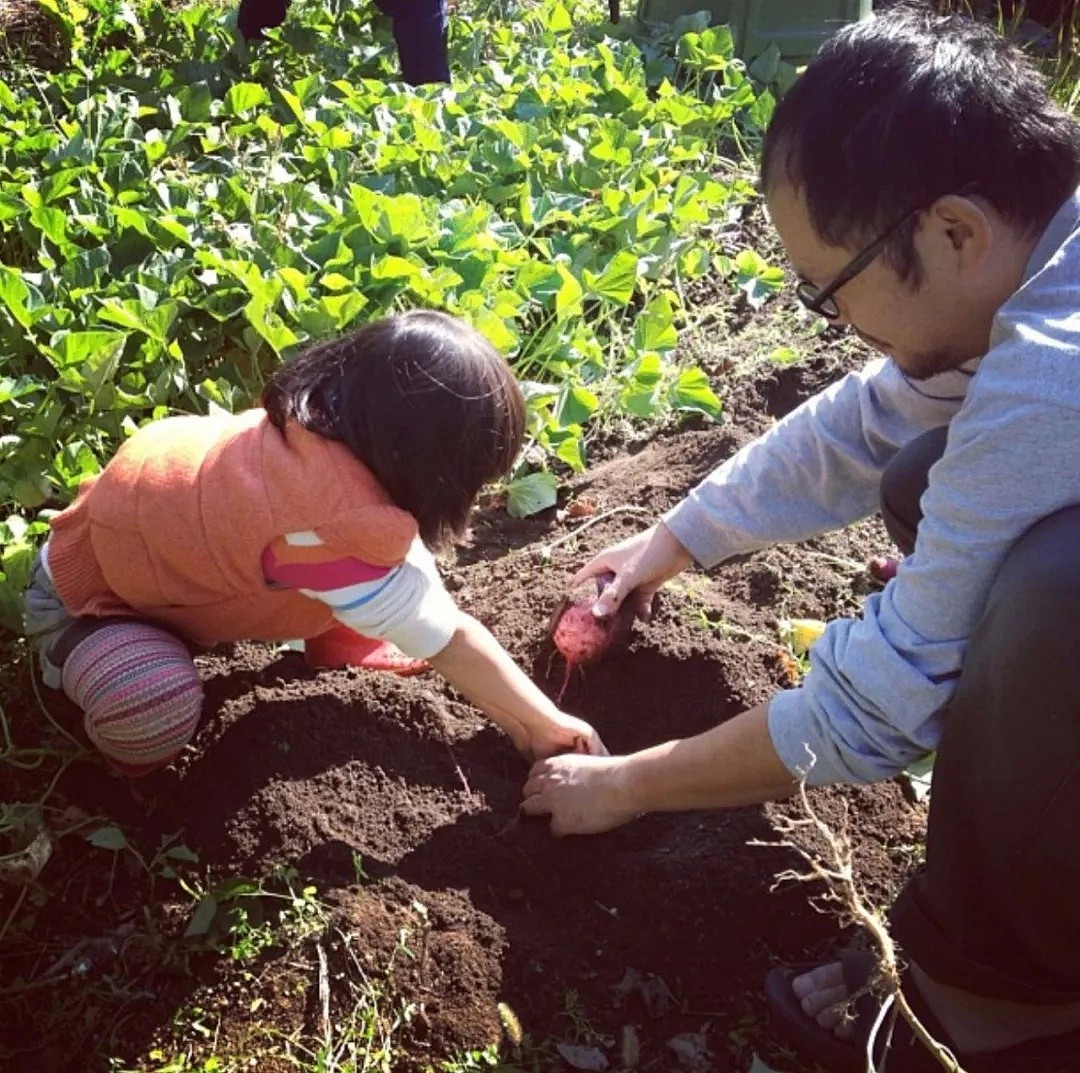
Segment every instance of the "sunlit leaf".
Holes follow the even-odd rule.
[[[707,376],[701,369],[695,367],[683,370],[672,386],[669,395],[670,402],[677,411],[697,411],[715,419],[720,415],[722,407],[720,401],[713,390]]]
[[[513,517],[524,518],[555,506],[557,501],[557,479],[548,471],[538,471],[512,481],[507,489],[507,511]]]

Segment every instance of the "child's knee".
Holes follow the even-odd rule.
[[[200,717],[203,692],[191,657],[183,643],[166,630],[143,622],[104,625],[78,644],[63,663],[63,691],[84,711],[86,732],[91,741],[116,768],[128,775],[143,775],[173,760],[193,735]]]

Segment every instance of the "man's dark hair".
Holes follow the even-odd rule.
[[[274,426],[284,433],[290,419],[320,435],[343,443],[374,474],[396,504],[416,517],[422,540],[436,549],[463,537],[473,502],[485,483],[508,474],[522,445],[525,422],[524,398],[506,362],[485,337],[461,321],[440,312],[418,310],[381,319],[339,339],[312,347],[274,372],[260,398]]]
[[[845,28],[829,40],[779,104],[765,137],[761,179],[766,192],[782,177],[803,194],[814,230],[827,244],[854,249],[871,241],[911,212],[951,193],[981,195],[1011,225],[1026,235],[1037,235],[1080,182],[1080,124],[1050,98],[1045,81],[1025,55],[987,25],[966,16],[937,16],[922,6],[906,5]],[[894,269],[914,286],[921,280],[913,239],[918,218],[912,218],[883,252]]]

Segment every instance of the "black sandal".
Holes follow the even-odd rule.
[[[854,1002],[854,1040],[839,1040],[832,1031],[823,1028],[804,1012],[791,984],[796,977],[828,963],[782,966],[770,971],[765,980],[765,992],[772,1017],[782,1036],[806,1057],[835,1073],[867,1073],[866,1044],[881,1007],[879,996],[867,990]],[[954,1053],[965,1073],[1080,1073],[1080,1030],[1028,1042],[1002,1050],[971,1055],[960,1053],[913,986],[903,992],[910,1006],[931,1035]],[[874,1048],[875,1067],[891,1073],[942,1073],[942,1066],[898,1014],[894,1019],[890,1013],[879,1031]],[[866,951],[844,951],[839,957],[849,995],[864,991],[877,963],[873,954]],[[886,1062],[885,1054],[890,1020],[893,1024]]]

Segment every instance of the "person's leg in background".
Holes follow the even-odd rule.
[[[237,16],[237,26],[244,38],[249,41],[263,39],[263,30],[278,27],[284,23],[289,5],[289,0],[240,0]]]
[[[392,19],[393,31],[398,51],[402,79],[411,85],[450,82],[448,51],[448,14],[445,0],[375,0],[379,10]]]
[[[377,8],[390,17],[398,53],[402,80],[413,85],[450,82],[448,54],[448,14],[445,0],[376,0]],[[247,41],[262,40],[264,30],[282,25],[287,15],[290,0],[241,0],[237,17],[238,29]]]

